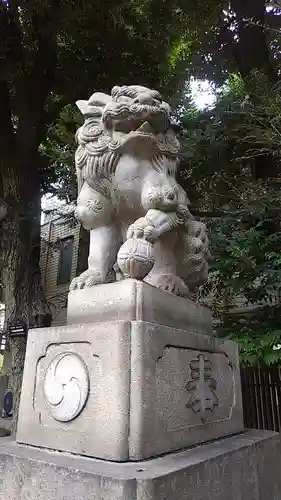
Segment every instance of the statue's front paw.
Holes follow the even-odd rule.
[[[101,280],[100,273],[90,270],[88,270],[84,272],[79,276],[73,279],[70,286],[70,291],[72,290],[86,288],[91,287],[93,286],[101,283]]]
[[[99,284],[113,282],[115,279],[114,273],[113,271],[107,275],[106,279],[102,279],[100,272],[96,270],[88,269],[79,276],[73,279],[70,285],[70,291],[77,289],[87,288],[92,287]]]
[[[148,223],[148,221],[144,218],[140,218],[135,221],[128,229],[127,234],[126,236],[128,240],[132,238],[144,239],[150,242],[154,242],[157,238],[156,230],[155,227]]]

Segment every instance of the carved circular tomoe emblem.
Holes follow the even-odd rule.
[[[87,402],[89,391],[89,377],[87,368],[82,359],[77,354],[67,352],[56,355],[47,368],[44,381],[44,395],[50,412],[54,419],[63,422],[67,422],[76,418],[81,412]]]

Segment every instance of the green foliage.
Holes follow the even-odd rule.
[[[182,160],[181,180],[199,213],[207,218],[210,231],[210,241],[213,258],[209,282],[202,292],[204,297],[212,295],[214,315],[219,325],[220,334],[237,340],[240,344],[242,360],[247,363],[273,363],[280,359],[280,351],[272,348],[281,342],[280,300],[281,296],[281,241],[280,142],[280,90],[278,84],[269,87],[265,85],[265,78],[262,74],[252,73],[252,87],[257,92],[249,97],[243,80],[235,74],[229,80],[228,85],[218,92],[216,104],[213,108],[201,111],[190,107],[182,118],[184,144]]]
[[[277,363],[280,359],[280,351],[272,349],[280,342],[280,249],[281,245],[280,228],[280,185],[281,175],[280,152],[280,89],[280,60],[281,28],[280,8],[266,10],[264,1],[232,0],[214,24],[207,29],[205,37],[201,37],[198,52],[192,56],[193,75],[223,85],[217,95],[217,102],[213,108],[202,111],[189,106],[182,118],[184,147],[181,162],[181,181],[190,195],[193,211],[206,218],[210,227],[211,245],[214,257],[211,272],[211,278],[203,293],[213,295],[214,313],[219,325],[220,334],[236,339],[240,343],[242,359],[248,363]]]
[[[44,163],[48,166],[43,186],[43,192],[47,192],[69,202],[75,200],[77,195],[76,178],[76,174],[74,162],[75,142],[75,134],[78,127],[82,121],[82,117],[78,109],[73,105],[70,104],[64,107],[54,125],[50,127],[46,138],[41,144],[40,149],[40,153]]]
[[[281,244],[280,219],[267,219],[265,215],[262,219],[260,211],[257,219],[252,214],[245,216],[237,212],[231,216],[225,214],[220,218],[209,223],[211,235],[211,247],[213,255],[211,289],[215,294],[214,305],[220,305],[226,299],[228,307],[235,304],[235,298],[240,296],[245,304],[260,305],[267,303],[271,304],[279,300],[281,288],[281,265],[280,248]],[[281,200],[279,195],[277,202]]]
[[[205,290],[205,294],[212,293],[214,315],[219,320],[221,328],[220,334],[236,340],[240,346],[242,360],[247,363],[262,363],[271,364],[280,360],[280,351],[272,349],[281,343],[280,299],[281,295],[281,260],[280,251],[281,245],[280,216],[273,219],[267,218],[266,202],[262,214],[260,208],[256,213],[253,205],[249,199],[249,213],[236,213],[231,216],[225,215],[210,224],[211,234],[211,246],[214,258],[211,270],[210,280]],[[275,205],[280,207],[281,195],[274,197]],[[272,208],[272,192],[269,199],[269,210]]]
[[[279,346],[281,345],[281,328],[279,323],[279,329],[275,323],[273,324],[267,324],[268,315],[264,314],[259,317],[259,325],[257,325],[257,317],[255,322],[252,323],[247,320],[247,325],[243,326],[243,323],[238,326],[234,329],[229,330],[225,329],[220,334],[224,335],[238,343],[240,348],[240,358],[242,362],[247,365],[270,365],[279,364],[281,361],[281,350]]]
[[[40,171],[41,188],[43,192],[53,192],[57,190],[59,195],[73,198],[75,194],[73,161],[72,156],[74,150],[73,135],[80,117],[72,107],[77,99],[88,98],[93,92],[101,90],[108,93],[115,84],[141,84],[157,88],[167,97],[181,89],[189,67],[188,59],[198,40],[199,34],[204,32],[209,21],[214,20],[221,7],[215,2],[194,2],[190,5],[181,2],[158,0],[128,0],[117,3],[111,0],[93,2],[86,0],[80,2],[52,0],[10,3],[0,0],[0,58],[2,62],[0,77],[0,110],[2,114],[0,138],[4,145],[10,145],[12,135],[16,135],[19,144],[24,145],[25,153],[30,154],[39,151],[36,160],[29,161]]]
[[[268,87],[266,77],[255,72],[251,76],[252,88],[256,90],[249,96],[243,79],[235,74],[231,76],[226,86],[218,92],[216,105],[211,109],[200,111],[194,108],[188,110],[182,119],[183,127],[182,181],[195,197],[208,205],[221,206],[228,202],[228,192],[231,185],[231,200],[239,205],[244,202],[241,193],[241,180],[246,185],[257,176],[267,178],[274,174],[274,183],[276,184],[280,175],[281,104],[280,97],[280,83]],[[269,170],[275,163],[273,171]]]

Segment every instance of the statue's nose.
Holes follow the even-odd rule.
[[[164,189],[164,198],[166,201],[167,202],[171,204],[172,203],[176,203],[178,199],[178,191],[177,186],[165,186]]]
[[[173,201],[175,198],[175,193],[173,191],[169,191],[166,193],[166,197],[169,201]]]

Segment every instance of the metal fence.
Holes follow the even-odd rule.
[[[281,369],[277,367],[269,368],[259,368],[241,367],[241,376],[242,392],[244,415],[244,423],[246,428],[252,428],[277,431],[281,433]]]

